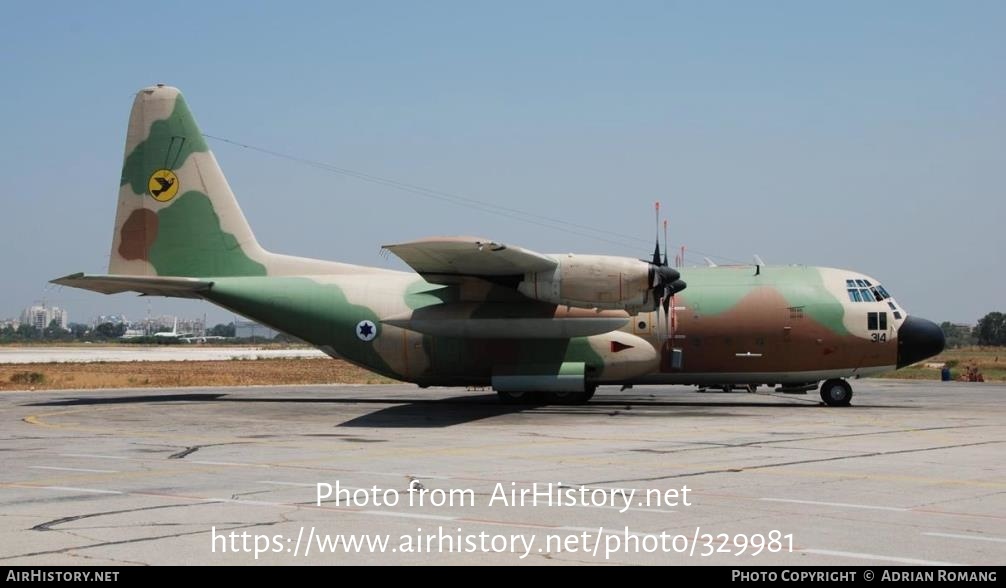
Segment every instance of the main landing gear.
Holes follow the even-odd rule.
[[[585,404],[591,400],[596,390],[597,385],[590,385],[583,391],[542,392],[534,391],[496,391],[501,403],[509,405],[538,405],[545,404],[572,405]]]
[[[853,395],[852,388],[848,382],[842,379],[831,379],[823,382],[820,389],[820,395],[823,401],[829,406],[849,406]]]

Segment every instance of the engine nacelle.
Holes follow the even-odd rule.
[[[518,292],[530,298],[555,304],[585,308],[641,310],[647,302],[651,301],[654,276],[653,264],[632,258],[612,256],[567,254],[562,256],[553,256],[559,261],[554,271],[526,273],[518,286]]]

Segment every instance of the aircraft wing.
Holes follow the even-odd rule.
[[[557,267],[557,261],[545,255],[518,247],[506,245],[477,237],[435,237],[398,244],[386,245],[382,248],[392,252],[417,272],[431,281],[440,283],[449,282],[449,276],[512,276],[532,272],[552,271]]]
[[[200,293],[212,287],[213,282],[195,278],[117,275],[90,275],[82,273],[78,273],[51,280],[51,283],[94,291],[105,294],[112,294],[130,291],[134,291],[144,295],[153,295],[186,298],[201,298]]]

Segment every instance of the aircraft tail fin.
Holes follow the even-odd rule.
[[[270,255],[259,246],[214,156],[208,147],[180,91],[172,87],[160,84],[140,90],[136,95],[129,120],[109,269],[110,274],[141,276],[250,276],[266,274]]]

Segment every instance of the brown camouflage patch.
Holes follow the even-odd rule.
[[[156,213],[144,208],[133,210],[123,225],[120,234],[121,238],[119,248],[119,253],[125,260],[147,260],[149,251],[158,234],[158,219]]]
[[[754,288],[732,308],[715,316],[705,316],[699,312],[687,311],[680,313],[677,334],[686,336],[675,345],[684,349],[684,373],[730,373],[808,371],[891,365],[896,362],[896,344],[892,341],[877,343],[852,335],[839,335],[800,312],[794,313],[785,298],[772,287]],[[670,371],[666,357],[661,370]]]

